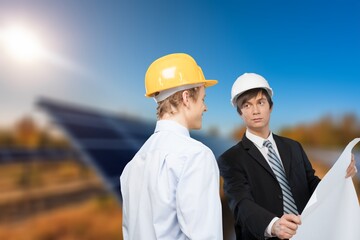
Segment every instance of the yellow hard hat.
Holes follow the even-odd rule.
[[[197,84],[204,83],[204,87],[209,87],[217,84],[217,80],[206,80],[203,73],[201,69],[197,64],[195,60],[189,55],[184,53],[175,53],[173,54],[166,55],[154,61],[149,67],[145,75],[145,81],[146,97],[153,97],[157,93],[169,89],[181,86],[193,84]]]

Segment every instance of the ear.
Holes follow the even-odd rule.
[[[183,104],[187,107],[189,107],[190,101],[190,95],[188,91],[186,89],[184,92],[183,90],[182,96]]]

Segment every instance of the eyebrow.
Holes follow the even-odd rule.
[[[261,95],[260,98],[256,99],[257,100],[267,99],[265,95]],[[255,99],[257,97],[256,95]]]
[[[264,96],[260,97],[262,98],[256,99],[256,102],[263,100],[266,100],[267,102],[267,98]],[[241,107],[243,107],[243,105],[248,104],[252,104],[250,102],[250,98],[249,100],[243,102],[243,104],[241,104]]]

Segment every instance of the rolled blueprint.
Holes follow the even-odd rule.
[[[337,240],[341,239],[352,240],[360,240],[360,210],[359,203],[352,179],[350,178],[345,178],[346,170],[350,163],[351,159],[351,151],[356,144],[360,141],[360,138],[356,138],[349,143],[333,166],[323,178],[315,190],[301,215],[302,224],[299,227],[296,234],[291,240],[326,240]]]

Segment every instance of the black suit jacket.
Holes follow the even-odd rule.
[[[267,226],[274,217],[281,217],[283,214],[283,207],[282,192],[274,174],[266,160],[256,146],[244,135],[242,140],[236,145],[230,148],[219,157],[218,161],[220,173],[224,180],[224,191],[228,200],[229,206],[235,218],[235,225],[236,239],[241,240],[264,239],[264,233]],[[296,141],[273,134],[293,195],[295,201],[299,212],[301,213],[320,180],[314,173],[314,171],[301,145]]]

